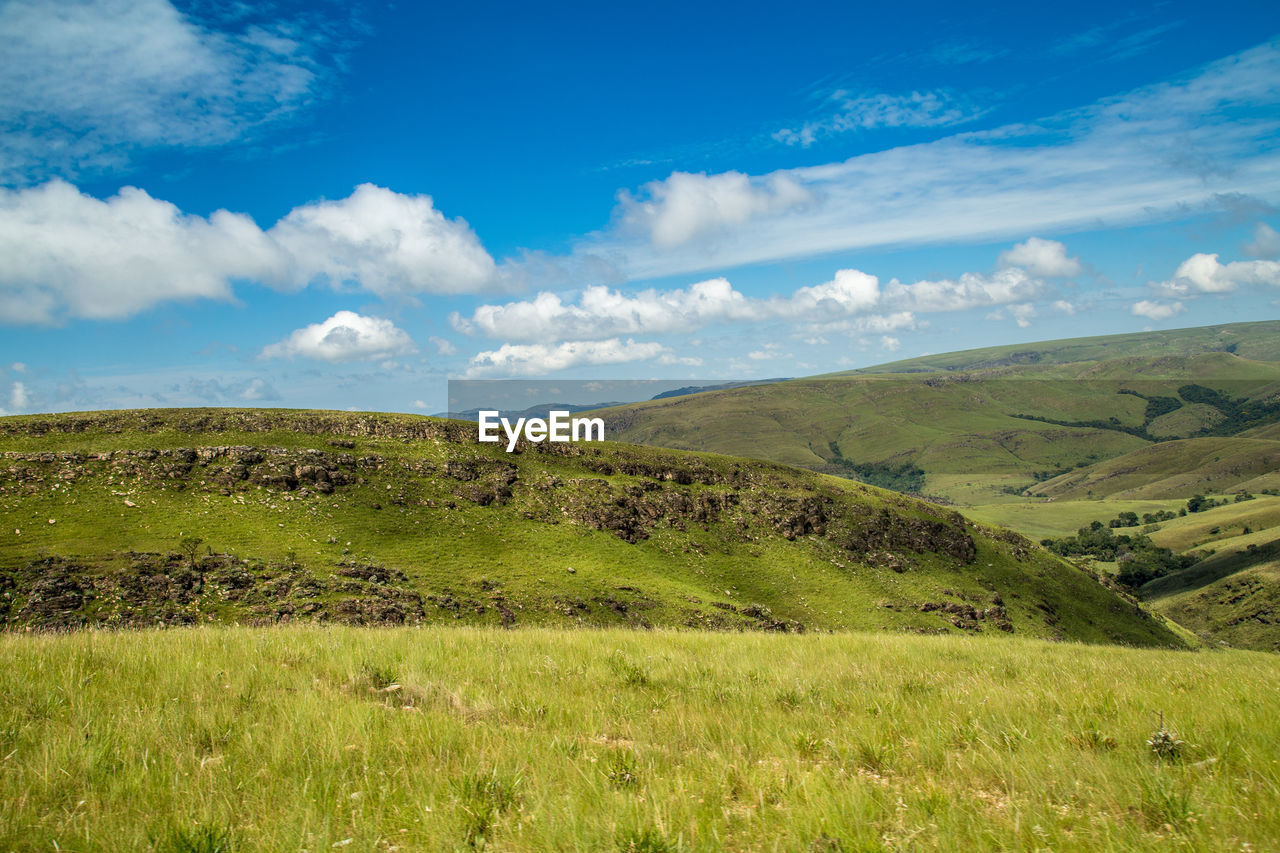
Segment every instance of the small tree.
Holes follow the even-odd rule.
[[[200,585],[196,588],[199,593],[205,592],[205,574],[196,564],[196,552],[200,550],[200,545],[206,541],[198,537],[183,537],[181,542],[178,543],[178,550],[186,555],[189,562],[191,562],[191,570],[195,572],[198,579],[200,579]]]
[[[180,552],[188,557],[191,569],[196,570],[196,555],[200,546],[204,541],[201,537],[189,536],[183,538],[179,544],[179,548]]]

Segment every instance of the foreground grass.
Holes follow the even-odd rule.
[[[1255,653],[1163,652],[978,637],[653,633],[462,628],[376,629],[295,627],[253,630],[206,627],[155,632],[0,635],[0,850],[587,850],[1263,850],[1280,845],[1280,658]],[[1160,715],[1186,744],[1177,758],[1159,760],[1146,743]]]

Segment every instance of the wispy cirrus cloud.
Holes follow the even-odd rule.
[[[771,134],[774,140],[787,145],[798,145],[806,148],[826,137],[881,128],[926,128],[958,125],[980,118],[986,111],[950,93],[941,91],[912,92],[905,94],[855,94],[840,88],[827,97],[828,115],[805,122],[797,128],[783,128]]]
[[[0,182],[18,184],[124,165],[141,148],[220,146],[288,118],[320,96],[321,84],[330,72],[326,51],[330,44],[323,35],[288,22],[251,24],[232,31],[217,30],[176,9],[168,0],[10,0],[0,6]]]
[[[580,240],[574,254],[608,262],[626,279],[644,279],[869,248],[999,239],[1037,231],[1120,226],[1185,215],[1188,210],[1215,208],[1226,197],[1280,194],[1280,42],[1270,41],[1180,77],[1033,122],[947,136],[934,141],[860,155],[838,162],[756,175],[694,175],[679,173],[620,196],[614,225]],[[725,183],[756,188],[785,185],[788,193],[765,196],[795,203],[738,203],[727,207],[706,203]]]

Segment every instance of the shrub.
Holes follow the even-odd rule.
[[[1186,743],[1177,737],[1175,733],[1165,728],[1162,713],[1159,728],[1147,739],[1147,743],[1155,756],[1161,760],[1172,761],[1180,758]]]

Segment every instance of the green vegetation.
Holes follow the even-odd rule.
[[[908,494],[919,494],[925,489],[925,471],[910,463],[875,463],[869,462],[857,463],[844,458],[837,442],[830,442],[830,448],[832,455],[830,473],[844,476],[882,488]]]
[[[1010,638],[752,634],[430,628],[291,627],[0,636],[0,756],[0,850],[100,850],[669,850],[1268,850],[1280,846],[1280,772],[1274,747],[1280,731],[1280,657],[1244,652],[1177,652],[1081,646]]]
[[[1170,583],[1168,595],[1153,599],[1159,609],[1209,641],[1242,648],[1280,652],[1280,639],[1275,628],[1276,614],[1280,612],[1280,555],[1273,549],[1261,556],[1249,553],[1224,556],[1223,560],[1244,560],[1236,565],[1222,566],[1226,575],[1210,579],[1198,578],[1199,584],[1176,589]],[[1152,589],[1153,596],[1159,596],[1161,588]],[[1169,581],[1179,580],[1175,575]]]
[[[472,425],[422,417],[288,411],[170,410],[0,419],[0,512],[0,621],[13,628],[232,622],[260,624],[297,620],[379,624],[461,622],[495,625],[674,626],[705,629],[793,631],[853,628],[896,631],[985,632],[1147,645],[1182,645],[1183,635],[1082,572],[1011,533],[979,528],[952,511],[857,483],[766,463],[613,444],[522,445],[514,455],[476,442]]]
[[[1273,483],[1280,483],[1280,441],[1238,438],[1198,438],[1160,442],[1054,478],[1029,488],[1028,495],[1036,497],[1052,497],[1058,500],[1111,499],[1129,500],[1136,499],[1188,498],[1198,493],[1244,491],[1263,493]]]
[[[1280,488],[1280,443],[1266,431],[1280,418],[1280,348],[1273,343],[1280,324],[1272,322],[1172,333],[1124,336],[1125,346],[1105,346],[1106,338],[1027,345],[1018,357],[987,358],[995,351],[977,351],[895,365],[601,409],[611,436],[635,443],[762,458],[972,505],[1014,500],[1023,493],[1074,499],[1114,496],[1140,498],[1189,497],[1193,489]],[[1173,466],[1165,442],[1189,439],[1200,461],[1182,458]],[[1172,481],[1156,485],[1162,466]],[[1196,469],[1203,465],[1212,476],[1206,481]]]
[[[1095,560],[1117,564],[1116,581],[1129,587],[1136,588],[1154,579],[1196,565],[1198,558],[1190,555],[1176,555],[1170,549],[1156,546],[1149,537],[1139,534],[1133,536],[1112,533],[1117,528],[1138,526],[1134,513],[1124,513],[1107,526],[1096,520],[1088,527],[1081,527],[1076,535],[1057,539],[1046,538],[1040,543],[1052,552],[1067,557],[1089,556]]]
[[[1280,321],[1264,321],[1151,332],[1132,333],[1000,346],[926,356],[884,364],[854,372],[871,373],[971,370],[1022,365],[1044,365],[1089,362],[1120,358],[1161,358],[1222,352],[1257,361],[1280,361]]]

